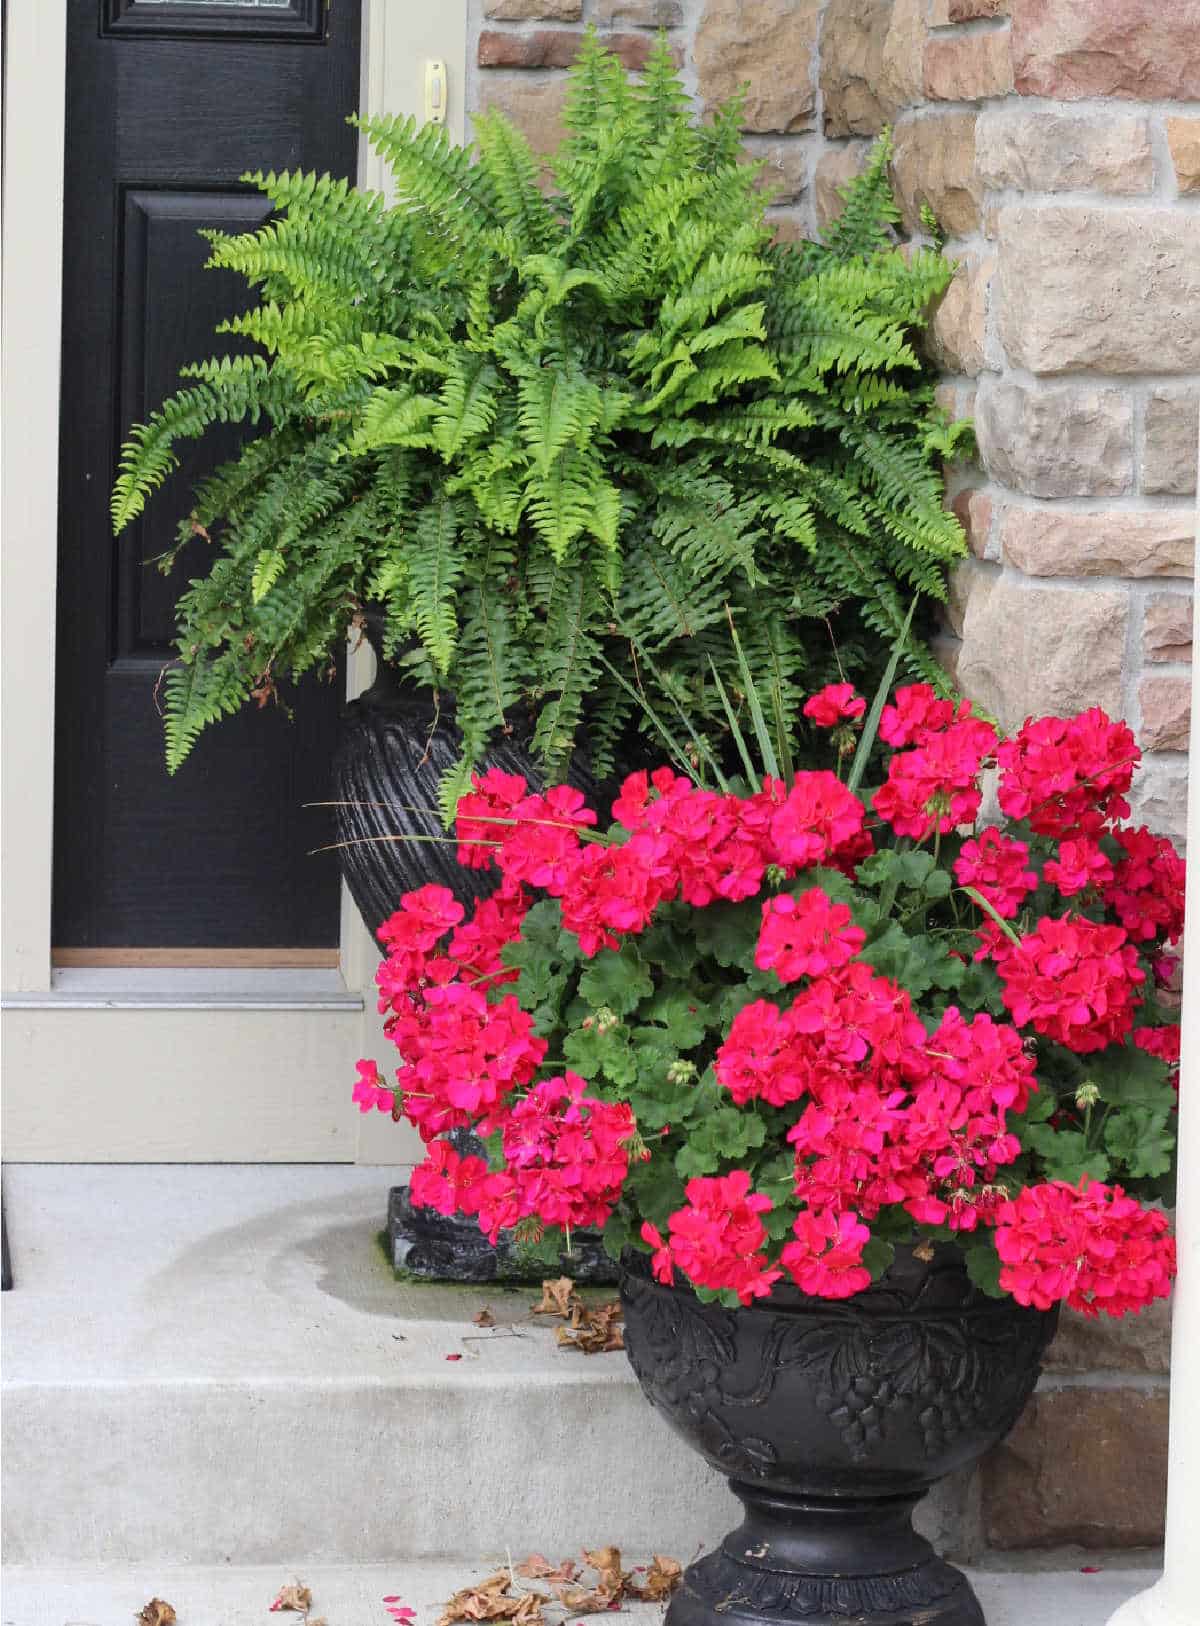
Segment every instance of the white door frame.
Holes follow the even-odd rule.
[[[354,909],[343,894],[339,972],[52,971],[51,954],[55,627],[67,0],[24,1],[8,8],[4,100],[3,342],[4,350],[0,576],[2,599],[2,822],[3,930],[0,939],[5,1039],[4,1154],[8,1160],[80,1161],[325,1160],[403,1161],[412,1147],[390,1123],[359,1121],[347,1098],[357,1055],[375,1053],[379,1035],[368,993],[376,952]],[[403,0],[363,0],[361,111],[424,114],[424,63],[438,57],[448,67],[448,125],[459,140],[465,133],[467,0],[415,5]],[[385,176],[362,144],[359,182],[382,187]]]

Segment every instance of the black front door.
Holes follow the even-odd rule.
[[[337,943],[338,873],[332,854],[308,855],[330,836],[327,818],[302,804],[326,797],[341,684],[306,682],[290,695],[295,721],[277,706],[244,712],[210,730],[173,780],[165,772],[155,684],[171,650],[173,603],[184,583],[209,568],[209,544],[199,537],[166,578],[152,564],[172,539],[196,478],[235,450],[236,431],[211,432],[117,543],[110,536],[108,501],[120,440],[176,386],[177,368],[229,344],[212,336],[215,321],[245,305],[246,288],[233,273],[201,270],[208,250],[199,229],[249,230],[267,217],[266,200],[237,180],[248,169],[354,172],[357,142],[345,118],[358,106],[360,0],[69,0],[65,201],[57,713],[54,943],[74,949],[323,947]]]

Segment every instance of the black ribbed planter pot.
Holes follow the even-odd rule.
[[[377,655],[377,675],[372,687],[343,710],[341,735],[333,766],[334,812],[342,876],[372,936],[397,909],[403,893],[431,883],[448,887],[469,910],[476,897],[492,892],[498,882],[494,871],[461,868],[438,813],[438,789],[443,776],[457,762],[462,742],[450,708],[436,712],[426,693],[407,688],[381,657],[382,617],[368,611],[365,631]],[[503,1234],[498,1249],[489,1244],[473,1218],[446,1216],[412,1204],[407,1187],[391,1188],[387,1227],[392,1264],[410,1275],[456,1281],[535,1280],[545,1273],[540,1267],[523,1268],[521,1252],[511,1237]],[[570,1273],[584,1281],[612,1283],[617,1271],[595,1235],[582,1231],[573,1237]],[[542,774],[516,737],[496,743],[485,764],[524,777],[533,789],[542,786]],[[569,780],[598,807],[600,793],[594,780],[580,767],[573,767]],[[460,1152],[482,1155],[483,1147],[467,1131],[450,1136]]]
[[[903,1248],[885,1278],[848,1302],[820,1301],[780,1285],[767,1301],[735,1311],[701,1303],[686,1287],[669,1288],[652,1281],[645,1256],[628,1256],[621,1279],[628,1356],[647,1398],[712,1466],[725,1474],[745,1509],[745,1521],[714,1551],[690,1566],[667,1614],[667,1626],[726,1626],[738,1622],[796,1622],[821,1626],[984,1626],[984,1616],[965,1576],[939,1557],[911,1525],[912,1509],[938,1479],[973,1462],[1011,1430],[1033,1389],[1058,1316],[987,1298],[972,1287],[956,1248],[942,1247],[925,1263]]]

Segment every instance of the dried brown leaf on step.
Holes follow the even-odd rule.
[[[585,1565],[596,1573],[597,1579],[593,1586],[555,1586],[553,1590],[562,1604],[573,1614],[585,1614],[607,1611],[618,1607],[623,1597],[627,1578],[621,1567],[621,1554],[618,1548],[610,1546],[594,1550],[585,1550],[583,1554]]]
[[[493,1328],[496,1324],[495,1317],[489,1306],[483,1306],[473,1317],[473,1324],[483,1328]]]
[[[606,1546],[595,1550],[584,1550],[583,1557],[586,1565],[596,1571],[599,1578],[598,1586],[607,1589],[614,1598],[619,1596],[628,1578],[622,1568],[621,1550],[614,1546]]]
[[[560,1585],[553,1588],[555,1595],[571,1615],[582,1615],[608,1611],[612,1609],[617,1600],[603,1588],[585,1589],[578,1587]]]
[[[450,1626],[456,1622],[512,1621],[521,1626],[541,1626],[543,1598],[537,1593],[514,1594],[511,1590],[511,1577],[507,1571],[501,1571],[472,1586],[461,1589],[447,1602],[437,1626]]]
[[[291,1611],[307,1615],[312,1605],[312,1594],[310,1589],[301,1583],[298,1582],[282,1586],[275,1600],[270,1606],[269,1612]]]
[[[672,1596],[681,1583],[683,1569],[681,1563],[676,1559],[656,1554],[643,1581],[631,1575],[626,1578],[626,1592],[628,1596],[639,1601],[660,1602]]]
[[[620,1303],[615,1301],[588,1308],[580,1316],[572,1318],[569,1326],[557,1329],[557,1343],[562,1347],[575,1349],[586,1354],[594,1354],[621,1351],[624,1347],[622,1322],[623,1312]]]
[[[569,1558],[556,1565],[552,1564],[543,1554],[533,1553],[515,1567],[515,1573],[520,1577],[566,1583],[576,1580],[578,1573],[578,1566]]]
[[[176,1611],[167,1601],[154,1597],[146,1603],[135,1618],[144,1626],[172,1626],[177,1620]]]
[[[564,1277],[556,1279],[547,1279],[542,1282],[542,1300],[531,1308],[534,1315],[547,1314],[569,1319],[575,1304],[579,1302],[575,1295],[575,1283],[571,1278]]]

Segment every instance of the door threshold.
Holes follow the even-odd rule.
[[[216,966],[168,967],[141,966],[61,967],[52,972],[50,990],[7,994],[2,1001],[4,1010],[31,1009],[288,1010],[362,1010],[365,1004],[361,993],[348,987],[338,970],[324,967],[277,967]]]
[[[177,947],[135,947],[56,947],[51,950],[52,968],[69,968],[264,969],[337,969],[340,957],[338,947],[309,948],[269,947],[257,948]]]

